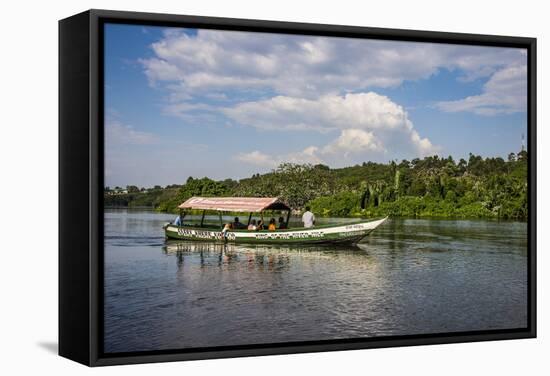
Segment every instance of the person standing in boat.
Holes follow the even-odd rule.
[[[305,228],[309,228],[314,226],[315,222],[315,218],[314,214],[310,211],[310,207],[308,206],[305,207],[306,211],[302,217],[302,221],[304,225]]]
[[[229,231],[233,228],[232,223],[226,223],[223,228],[222,231],[222,233],[224,240],[228,240],[227,239],[228,234],[227,236],[228,231]]]

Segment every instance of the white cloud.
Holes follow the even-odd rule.
[[[105,139],[108,145],[118,146],[121,145],[144,145],[151,144],[156,142],[156,136],[150,133],[135,130],[131,126],[124,124],[117,120],[111,119],[106,119],[105,124]]]
[[[256,151],[238,159],[242,161],[270,167],[284,162],[307,163],[328,163],[332,165],[343,165],[355,163],[388,153],[405,155],[409,157],[425,156],[436,153],[439,149],[429,139],[421,137],[414,127],[405,110],[385,96],[370,92],[367,93],[348,94],[344,96],[326,95],[317,100],[279,96],[263,101],[243,103],[223,111],[231,118],[241,124],[264,129],[273,130],[277,129],[288,130],[304,129],[325,132],[339,130],[339,136],[324,146],[310,146],[301,151],[293,152],[283,156],[270,156]],[[252,153],[256,153],[252,159]]]
[[[228,117],[239,123],[265,130],[311,130],[326,131],[350,128],[383,129],[409,128],[407,115],[403,108],[386,97],[373,92],[363,93],[347,94],[343,96],[337,95],[326,95],[316,99],[310,99],[282,96],[278,96],[264,100],[241,103],[231,108],[226,108],[222,110]]]
[[[345,157],[348,157],[351,153],[372,152],[386,152],[386,150],[379,139],[372,132],[368,132],[360,129],[344,129],[338,138],[323,148],[323,154],[341,154]]]
[[[322,157],[319,152],[319,148],[315,146],[308,146],[303,151],[293,152],[279,158],[279,164],[283,162],[287,162],[301,164],[315,164],[324,163],[324,159]]]
[[[437,150],[428,139],[419,136],[403,107],[393,102],[387,97],[372,92],[343,95],[326,95],[316,100],[281,96],[261,101],[241,103],[231,108],[227,108],[223,110],[228,117],[241,124],[266,130],[309,130],[325,132],[341,129],[340,137],[322,149],[325,154],[339,150],[348,154],[360,151],[374,151],[379,152],[386,151],[392,148],[399,148],[399,151],[410,150],[411,154],[422,155],[433,153]]]
[[[486,83],[483,87],[483,92],[479,95],[469,96],[463,99],[452,101],[444,101],[437,104],[438,109],[448,112],[472,112],[481,115],[488,115],[507,114],[525,111],[527,104],[527,69],[526,65],[514,65],[498,70]]]
[[[269,155],[256,150],[248,153],[241,153],[237,154],[234,158],[238,161],[246,163],[260,166],[273,168],[278,165],[279,161],[275,159]]]
[[[369,40],[346,38],[306,36],[199,29],[196,35],[189,35],[181,30],[170,29],[162,39],[151,45],[155,57],[140,60],[152,84],[165,83],[173,98],[223,93],[229,91],[271,90],[277,95],[310,98],[315,98],[321,95],[363,90],[375,87],[396,87],[406,80],[416,80],[428,78],[443,68],[451,70],[460,69],[464,82],[491,76],[500,69],[513,65],[526,65],[526,58],[521,49],[408,42]]]
[[[283,163],[312,164],[318,164],[324,162],[318,154],[319,150],[316,146],[310,146],[301,151],[289,153],[285,155],[272,155],[261,152],[257,150],[247,153],[240,153],[233,157],[235,160],[253,165],[269,168],[273,169]]]

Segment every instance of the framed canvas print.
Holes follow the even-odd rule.
[[[59,22],[60,245],[59,250],[59,354],[89,366],[505,339],[529,338],[536,336],[535,271],[536,40],[531,38],[478,35],[95,10],[90,10]]]

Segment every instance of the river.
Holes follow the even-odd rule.
[[[107,353],[301,341],[519,328],[527,326],[527,224],[523,222],[503,222],[476,220],[391,219],[366,238],[358,247],[229,245],[210,243],[166,242],[161,226],[174,216],[143,210],[105,209],[104,291],[104,349]],[[347,221],[340,219],[322,219],[322,221]]]

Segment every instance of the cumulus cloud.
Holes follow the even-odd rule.
[[[348,157],[351,153],[374,152],[386,152],[386,150],[379,139],[372,132],[368,132],[360,129],[344,129],[338,138],[324,147],[322,151],[325,154],[341,154],[345,157]]]
[[[317,99],[310,99],[282,96],[278,96],[264,100],[241,103],[231,108],[227,108],[222,111],[230,118],[239,123],[266,130],[311,130],[328,131],[340,128],[394,129],[401,127],[407,127],[406,113],[402,107],[391,101],[388,97],[379,95],[373,92],[363,93],[347,94],[343,96],[337,95],[325,95]]]
[[[268,130],[293,130],[300,129],[324,132],[339,130],[339,136],[324,146],[310,146],[303,150],[283,156],[271,156],[262,154],[258,151],[237,157],[240,161],[271,167],[282,162],[345,164],[351,162],[363,161],[371,157],[390,152],[403,154],[412,157],[429,155],[437,152],[438,148],[427,138],[422,138],[415,129],[405,110],[387,97],[372,92],[364,93],[348,94],[344,96],[334,95],[326,95],[316,100],[280,96],[262,101],[243,103],[224,110],[228,117],[242,124]]]
[[[482,94],[467,97],[459,100],[451,101],[443,101],[438,103],[437,107],[442,110],[448,112],[472,112],[481,115],[488,115],[507,114],[525,111],[527,104],[527,69],[526,65],[514,65],[499,70],[484,84]]]
[[[310,164],[316,164],[325,163],[325,160],[321,158],[319,148],[314,146],[310,146],[301,151],[293,152],[283,155],[270,155],[257,150],[247,153],[240,153],[235,155],[233,159],[240,162],[272,169],[283,163]]]
[[[341,130],[340,136],[321,150],[323,154],[334,154],[338,151],[346,154],[369,151],[376,152],[384,152],[391,148],[399,148],[399,151],[410,150],[411,154],[426,155],[437,151],[429,139],[420,137],[402,106],[398,105],[385,96],[373,92],[363,93],[347,94],[343,96],[337,95],[326,95],[316,100],[281,96],[259,101],[242,103],[223,110],[228,117],[241,124],[266,130],[311,130],[325,132],[336,130]]]
[[[325,162],[323,158],[319,154],[319,148],[315,146],[310,146],[302,150],[297,152],[293,152],[279,158],[279,164],[283,162],[287,162],[301,164],[307,163],[310,164],[319,164]]]
[[[268,89],[279,95],[313,98],[330,93],[343,93],[377,87],[381,88],[396,87],[404,81],[428,78],[442,68],[451,70],[459,69],[462,74],[461,79],[467,81],[491,76],[504,67],[526,63],[526,58],[520,49],[423,43],[342,38],[209,30],[198,29],[196,35],[191,35],[184,30],[170,29],[163,38],[151,46],[155,57],[141,60],[147,75],[152,84],[166,84],[172,99],[183,96],[222,93],[228,90],[246,92]]]
[[[257,150],[247,153],[239,153],[233,158],[238,161],[246,163],[260,166],[273,168],[277,166],[280,160],[276,159],[269,155],[261,152]]]

